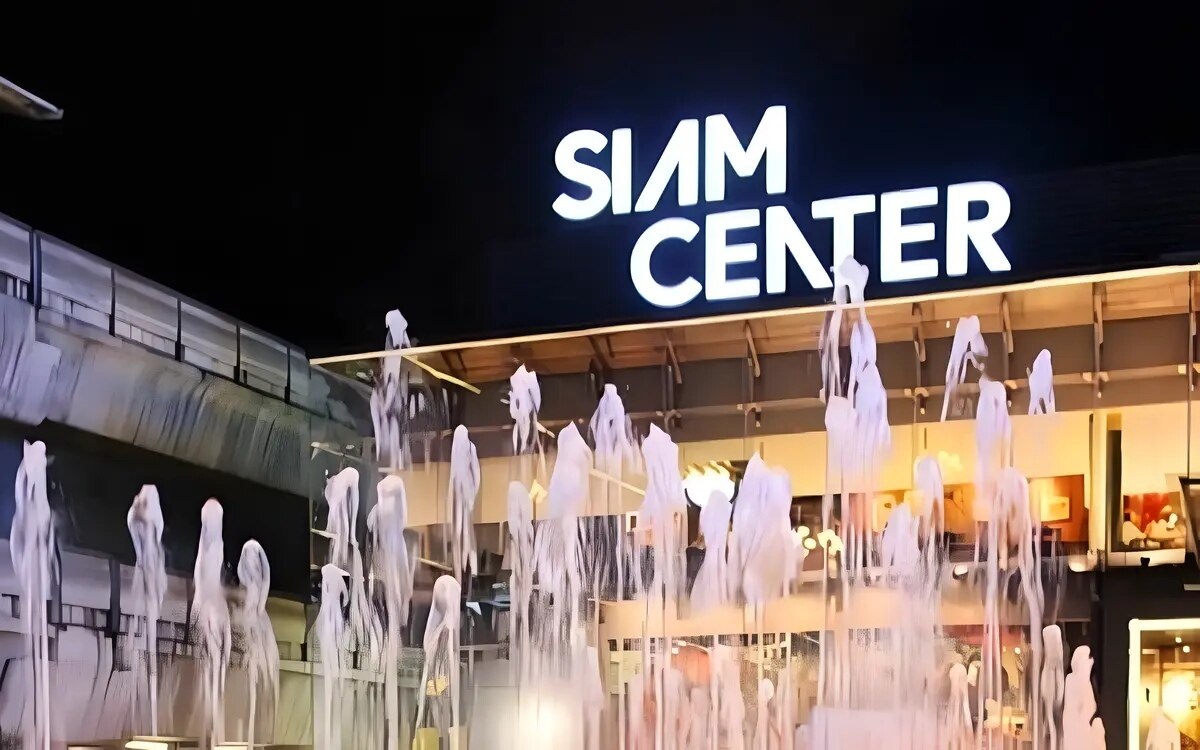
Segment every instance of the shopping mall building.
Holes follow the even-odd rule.
[[[645,139],[623,123],[600,123],[561,133],[542,145],[547,195],[530,195],[528,211],[543,213],[548,232],[517,250],[497,248],[488,267],[489,315],[466,330],[423,335],[422,321],[438,312],[405,309],[416,344],[402,355],[415,383],[408,520],[420,540],[416,618],[423,618],[432,577],[447,568],[449,428],[465,423],[481,454],[482,490],[473,517],[482,558],[462,636],[481,708],[505,643],[504,602],[491,588],[506,581],[504,524],[513,450],[508,378],[521,363],[537,373],[541,388],[540,424],[549,432],[589,420],[606,385],[615,385],[639,434],[656,423],[679,445],[680,471],[693,498],[720,476],[736,482],[752,453],[789,472],[794,526],[821,533],[827,450],[819,335],[831,309],[832,267],[850,255],[870,269],[865,308],[876,334],[892,447],[872,501],[871,524],[878,531],[913,486],[912,465],[919,456],[936,455],[946,483],[946,526],[955,560],[970,561],[976,527],[970,512],[975,485],[974,388],[968,384],[946,401],[946,369],[957,321],[977,315],[987,344],[986,373],[1006,386],[1013,416],[1013,464],[1029,477],[1046,548],[1061,572],[1047,588],[1047,619],[1062,623],[1069,642],[1093,647],[1100,709],[1112,748],[1141,748],[1150,715],[1161,705],[1188,732],[1200,682],[1200,577],[1194,557],[1192,478],[1200,469],[1200,413],[1194,403],[1200,368],[1200,157],[1182,157],[1013,176],[980,173],[941,182],[888,179],[846,191],[806,180],[800,128],[790,105],[773,103],[739,112],[703,112],[659,126],[663,138]],[[51,470],[70,529],[66,539],[93,583],[60,595],[59,610],[80,606],[78,627],[120,635],[120,593],[133,559],[121,536],[128,500],[145,480],[186,501],[169,521],[172,572],[188,575],[201,501],[213,494],[225,499],[227,559],[253,535],[273,556],[277,636],[291,626],[284,666],[304,675],[315,608],[314,571],[325,558],[323,479],[348,465],[360,469],[364,512],[374,504],[375,467],[367,385],[380,373],[381,351],[307,362],[299,349],[18,223],[0,218],[4,373],[3,470],[12,477],[21,438],[44,438],[58,459]],[[618,680],[625,653],[637,653],[646,625],[641,607],[627,600],[606,605],[598,630]],[[768,606],[763,630],[783,642],[823,628],[811,599],[801,595]],[[633,528],[645,479],[631,474],[616,485],[603,477],[590,514],[622,517]],[[1052,352],[1056,414],[1028,418],[1028,373],[1042,349]],[[676,638],[745,635],[741,614],[718,613],[671,623]],[[943,626],[965,644],[980,638],[979,604],[947,592]],[[298,687],[286,716],[313,710]],[[698,505],[689,506],[689,543],[695,539]],[[1012,683],[1021,683],[1022,662],[1012,659]],[[488,732],[482,708],[473,733]]]
[[[615,384],[638,432],[659,424],[677,443],[689,498],[706,494],[713,476],[737,475],[754,452],[791,475],[794,526],[820,531],[827,450],[819,337],[831,306],[831,267],[850,254],[870,270],[865,306],[878,341],[877,362],[887,391],[892,450],[875,493],[872,525],[877,531],[913,487],[913,466],[918,456],[936,455],[946,482],[946,524],[957,559],[969,562],[976,530],[971,514],[977,460],[971,388],[944,401],[952,338],[960,318],[978,316],[987,345],[986,374],[1005,383],[1013,418],[1013,464],[1025,474],[1042,523],[1043,547],[1064,572],[1047,591],[1047,621],[1061,622],[1072,646],[1089,644],[1096,659],[1097,694],[1110,748],[1142,748],[1148,723],[1160,705],[1187,731],[1198,707],[1200,628],[1200,581],[1194,557],[1192,477],[1200,471],[1200,412],[1194,403],[1200,370],[1200,158],[1181,157],[1012,176],[979,172],[966,179],[916,184],[884,180],[859,192],[831,191],[806,179],[804,149],[793,108],[778,105],[737,113],[706,112],[656,128],[663,138],[643,138],[620,122],[560,133],[536,167],[555,188],[527,207],[545,215],[548,228],[540,241],[499,248],[486,269],[491,299],[507,299],[472,329],[421,338],[422,311],[405,311],[418,342],[405,359],[446,402],[447,427],[466,423],[481,453],[483,488],[474,519],[499,571],[513,448],[507,398],[509,377],[520,363],[537,373],[543,396],[538,420],[551,432],[588,421],[606,384]],[[643,637],[643,610],[624,601],[605,609],[600,628],[616,662]],[[410,497],[436,497],[446,481],[447,432],[418,448],[438,469],[422,464],[407,477]],[[767,633],[820,631],[820,609],[800,596],[767,611]],[[1030,418],[1028,374],[1041,350],[1052,352],[1056,415]],[[680,637],[745,633],[746,620],[740,615],[673,621],[670,632]],[[624,514],[635,526],[641,477],[625,477],[592,514]],[[965,642],[979,639],[979,603],[946,604],[944,626]],[[315,361],[351,379],[378,368],[380,352]],[[443,504],[411,501],[410,522],[435,530],[448,519]],[[423,549],[436,558],[442,543],[434,532]],[[689,539],[695,539],[698,508],[691,504]],[[1023,666],[1012,663],[1014,685]]]

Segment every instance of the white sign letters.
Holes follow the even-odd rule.
[[[938,210],[942,197],[938,187],[819,199],[811,203],[811,219],[832,221],[832,245],[818,255],[785,205],[707,213],[703,220],[703,282],[692,276],[667,279],[650,271],[655,250],[667,242],[693,243],[702,230],[696,221],[679,217],[662,218],[650,224],[634,244],[630,257],[630,277],[638,293],[651,304],[667,308],[685,305],[704,294],[706,300],[748,299],[787,292],[789,257],[813,289],[833,288],[829,269],[854,252],[855,217],[878,213],[879,261],[878,280],[888,283],[934,278],[944,271],[938,257],[906,257],[906,245],[938,240],[936,222],[915,220],[909,212]],[[566,135],[555,150],[555,163],[561,176],[578,187],[570,194],[563,192],[553,202],[553,210],[564,219],[583,222],[608,210],[614,215],[650,213],[666,202],[680,207],[697,206],[701,199],[701,159],[703,163],[703,201],[707,204],[725,201],[728,175],[748,179],[763,171],[767,196],[787,193],[787,127],[785,106],[768,107],[748,140],[739,139],[725,115],[710,115],[702,121],[690,118],[679,122],[644,184],[635,196],[631,129],[616,129],[608,135],[594,130],[579,130]],[[1008,222],[1011,206],[1008,192],[994,181],[953,184],[945,188],[944,273],[949,276],[965,276],[971,246],[991,273],[1007,272],[1012,265],[994,236]],[[610,162],[608,171],[593,165],[601,155],[607,150]],[[761,241],[766,278],[757,276]],[[971,218],[971,204],[983,206],[977,218]],[[667,194],[674,177],[675,194]],[[756,242],[745,240],[758,230]]]

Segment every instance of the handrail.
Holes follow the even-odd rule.
[[[307,357],[302,348],[288,341],[242,321],[157,282],[87,251],[69,242],[0,213],[0,221],[29,235],[29,254],[25,265],[28,270],[28,301],[35,306],[35,315],[46,307],[44,292],[48,291],[71,303],[108,317],[110,335],[124,337],[117,333],[118,322],[157,337],[175,340],[175,359],[182,360],[186,349],[183,340],[186,327],[182,310],[185,305],[213,318],[221,325],[230,325],[234,338],[233,347],[229,349],[233,363],[221,361],[222,365],[232,364],[236,373],[240,373],[245,363],[259,371],[276,375],[284,389],[284,402],[293,404],[291,384],[296,380],[292,371],[297,365],[308,366]],[[108,303],[99,310],[94,304],[78,299],[79,294],[64,290],[44,288],[44,242],[52,244],[54,248],[108,271],[89,281],[107,287]],[[139,287],[147,292],[162,294],[175,309],[174,320],[147,319],[158,324],[153,330],[141,327],[138,321],[118,317],[118,309],[124,303],[126,309],[139,310],[127,302]],[[255,339],[277,351],[283,358],[283,367],[277,371],[261,361],[243,357],[243,335]],[[221,351],[227,347],[215,340],[212,345]],[[242,385],[241,378],[234,379]]]

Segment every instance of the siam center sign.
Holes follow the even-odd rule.
[[[797,266],[810,291],[833,288],[831,269],[855,253],[855,219],[875,214],[878,270],[872,273],[884,285],[966,275],[972,252],[991,274],[1011,271],[1010,259],[996,236],[1010,218],[1011,202],[1007,190],[996,182],[980,181],[893,191],[822,198],[810,202],[811,220],[831,222],[832,247],[813,247],[789,206],[780,199],[788,192],[787,109],[783,106],[767,107],[749,138],[738,135],[724,114],[679,121],[645,183],[635,186],[632,129],[618,128],[607,134],[592,129],[576,130],[562,138],[555,151],[555,164],[564,186],[551,206],[558,216],[573,223],[642,213],[654,219],[635,240],[629,253],[629,277],[639,297],[658,308],[676,308],[696,301],[747,300],[789,292],[789,267]],[[691,273],[655,264],[656,255],[672,242],[703,253],[702,273]],[[722,209],[730,180],[760,180],[766,189],[759,206]],[[703,220],[669,214],[704,204]],[[937,254],[915,251],[916,244],[935,243]],[[927,221],[932,210],[940,221]]]

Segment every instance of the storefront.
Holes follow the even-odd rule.
[[[969,563],[976,538],[977,455],[973,424],[976,390],[968,385],[947,395],[946,369],[958,320],[977,315],[987,347],[986,374],[1005,385],[1012,419],[1012,464],[1028,477],[1046,548],[1064,573],[1045,621],[1062,623],[1070,646],[1090,645],[1109,747],[1142,747],[1146,735],[1126,732],[1129,713],[1146,716],[1142,703],[1167,706],[1160,691],[1143,692],[1125,657],[1132,619],[1200,618],[1200,602],[1175,582],[1194,579],[1185,557],[1193,519],[1179,483],[1200,467],[1200,406],[1193,402],[1200,360],[1196,334],[1200,295],[1200,159],[1188,157],[1000,179],[986,173],[926,185],[887,180],[853,193],[806,182],[800,132],[787,105],[746,113],[703,113],[674,123],[651,145],[631,127],[595,127],[565,133],[538,164],[558,191],[551,200],[529,202],[551,228],[534,243],[497,248],[486,274],[495,304],[482,327],[455,333],[439,323],[437,336],[405,350],[405,359],[429,401],[445,411],[414,438],[415,468],[406,473],[410,527],[423,527],[422,555],[443,560],[448,508],[438,499],[447,481],[450,426],[466,424],[480,453],[482,489],[473,514],[482,549],[495,557],[494,579],[503,581],[508,483],[515,475],[508,379],[520,363],[537,373],[543,401],[536,420],[551,435],[574,421],[583,431],[606,384],[614,384],[639,435],[655,423],[679,445],[679,470],[697,497],[723,482],[736,482],[753,453],[791,477],[793,529],[821,538],[821,499],[829,490],[820,337],[831,309],[832,267],[850,255],[869,269],[865,308],[877,338],[879,371],[886,389],[891,448],[868,507],[876,533],[914,490],[913,464],[920,456],[936,457],[946,484],[945,523],[953,560]],[[805,659],[804,635],[822,630],[821,606],[800,595],[766,608],[755,643]],[[624,652],[638,652],[648,624],[641,602],[612,601],[598,627],[620,684]],[[636,527],[643,477],[598,479],[587,515],[623,518],[626,530]],[[740,609],[701,618],[670,617],[669,630],[684,643],[755,638]],[[1029,417],[1029,373],[1042,350],[1052,353],[1056,414]],[[942,623],[967,653],[978,638],[979,607],[947,594]],[[1170,686],[1173,717],[1197,706],[1187,659],[1154,662]],[[380,352],[314,362],[355,379],[378,375]],[[1030,679],[1016,658],[1009,678],[1017,691]],[[404,311],[419,339],[426,311]],[[869,616],[883,623],[904,615],[882,609]],[[695,541],[698,506],[692,502],[689,541]],[[1170,649],[1144,635],[1143,649]],[[1005,644],[1021,654],[1020,634]],[[532,476],[544,487],[550,468]]]

